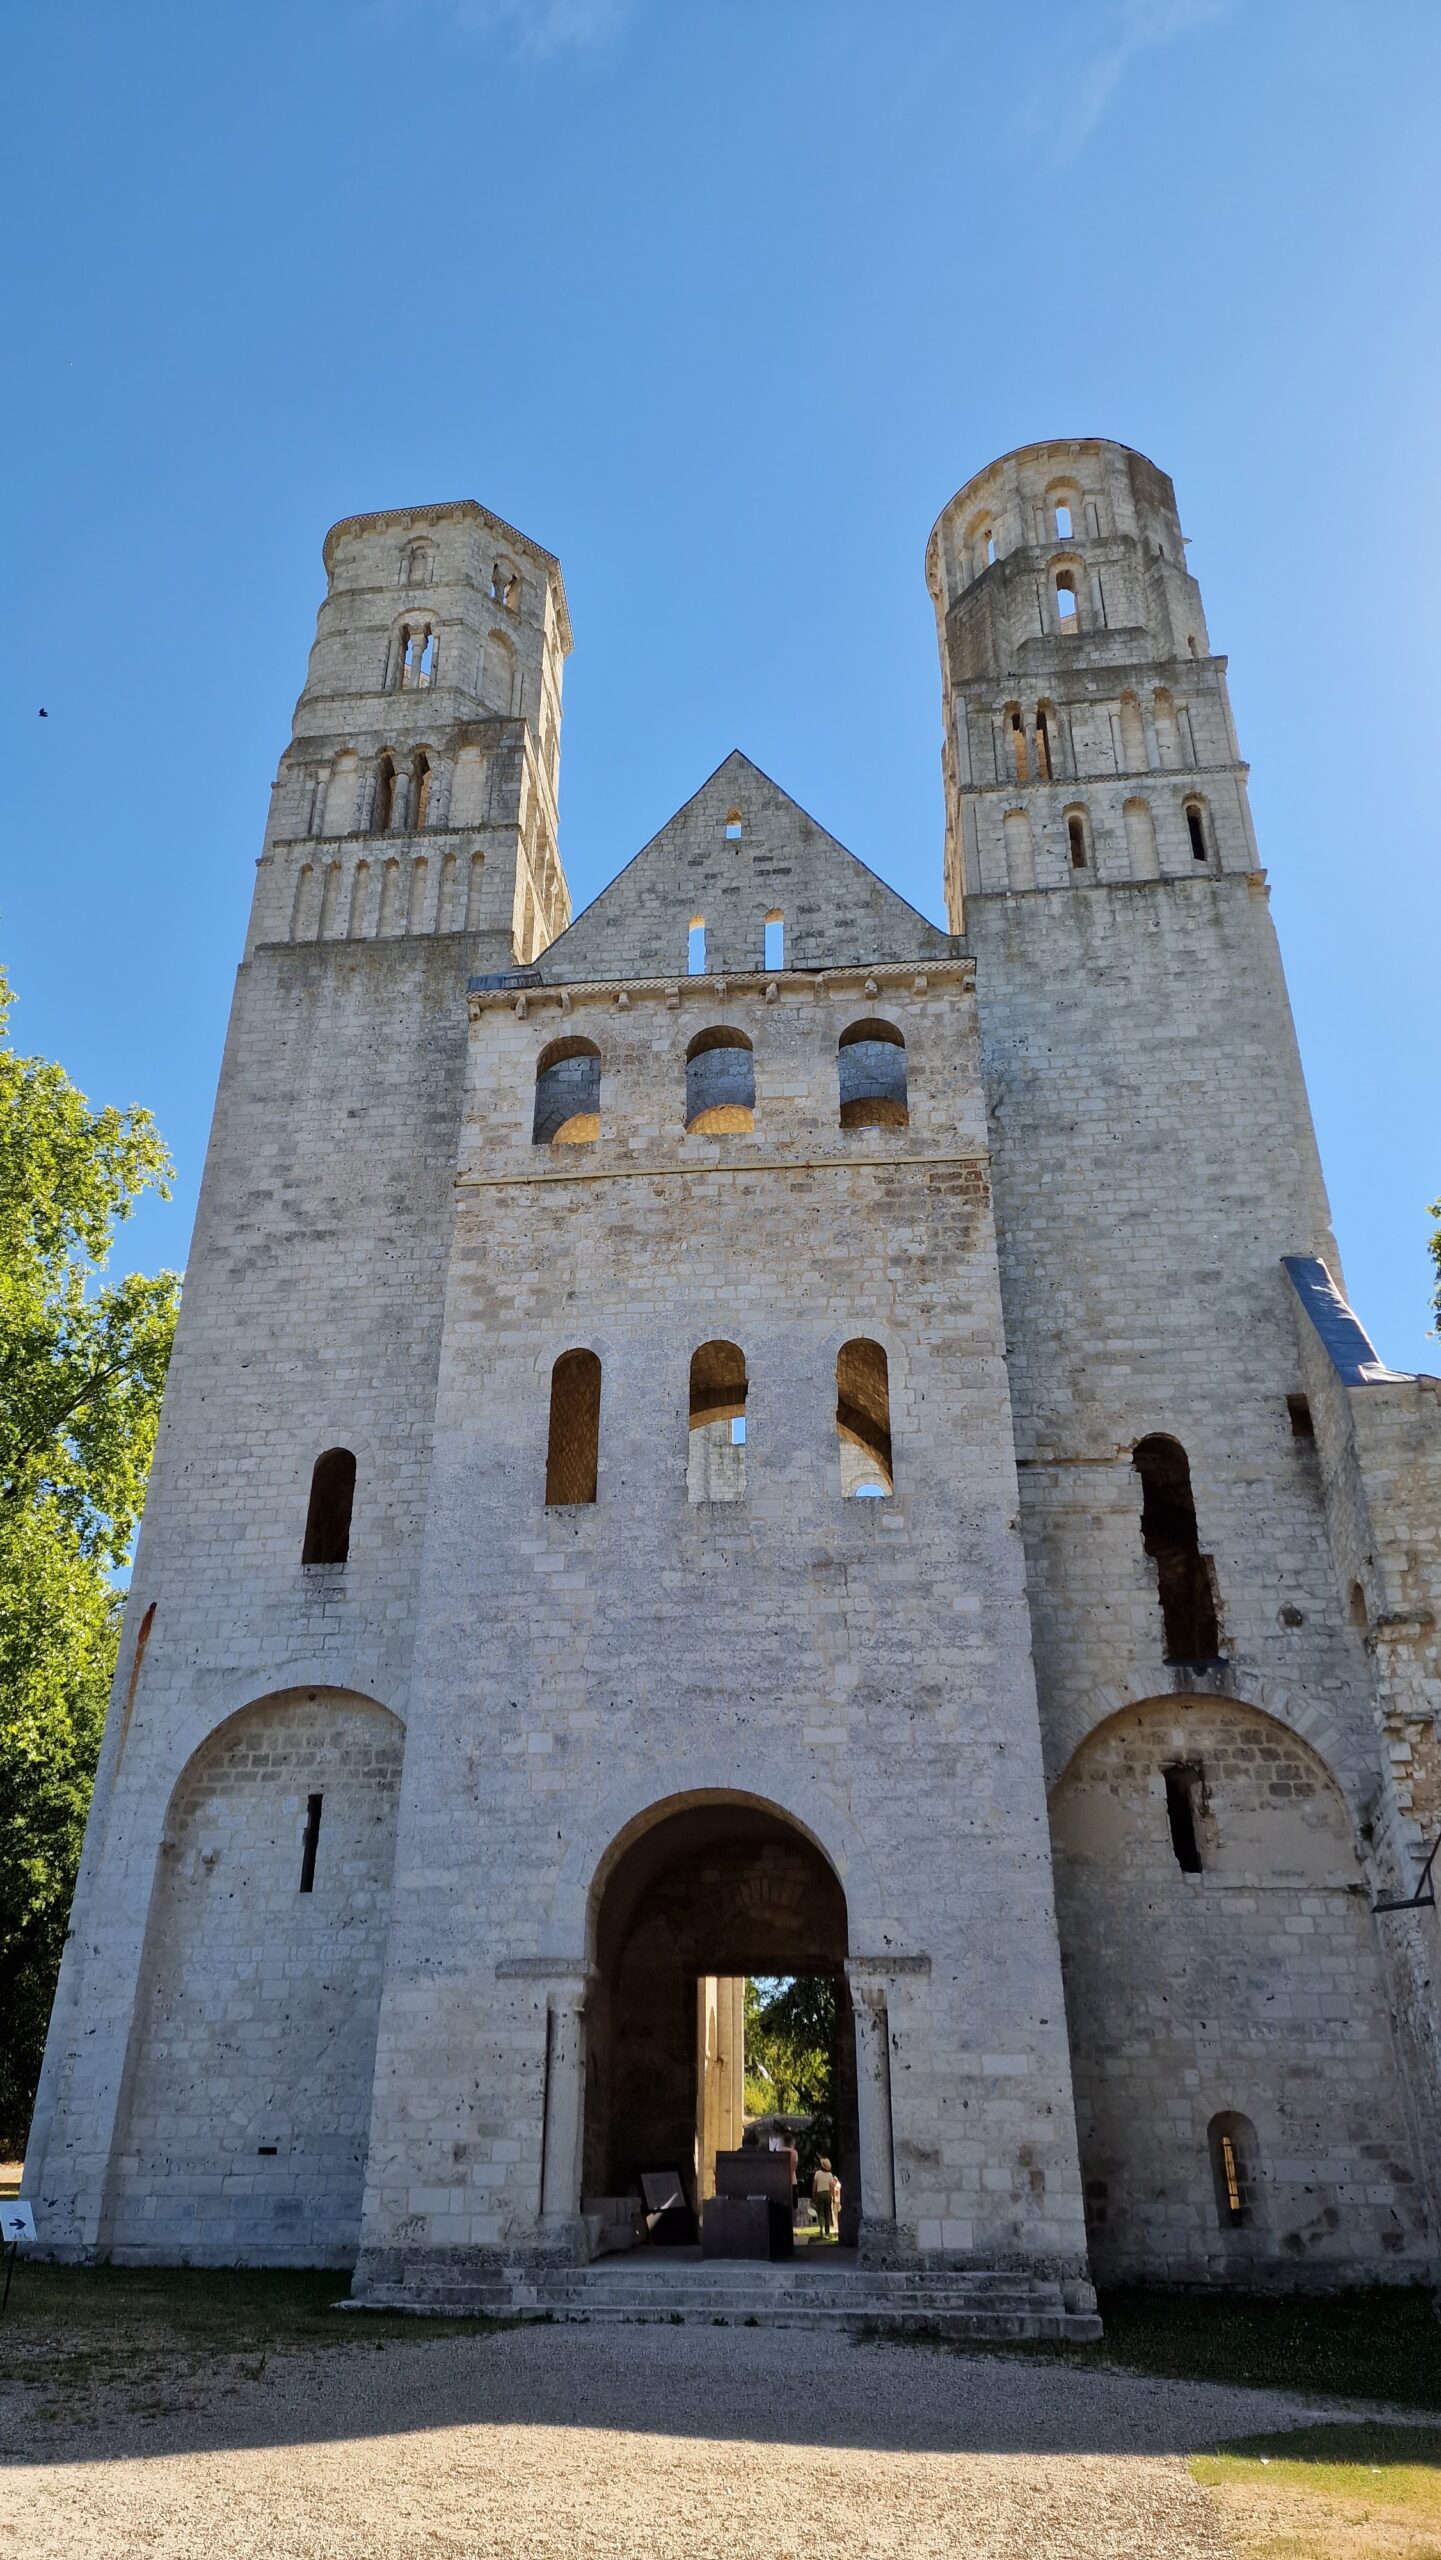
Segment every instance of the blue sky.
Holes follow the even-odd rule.
[[[328,524],[351,511],[473,494],[562,555],[578,639],[567,677],[561,849],[579,907],[736,744],[929,913],[940,916],[939,689],[922,551],[939,507],[987,459],[1034,437],[1099,432],[1139,446],[1170,471],[1233,692],[1351,1294],[1391,1361],[1432,1368],[1424,1207],[1441,1189],[1437,1119],[1438,829],[1435,785],[1438,225],[1435,174],[1441,7],[1416,0],[644,0],[8,0],[12,237],[6,551],[11,590],[0,947],[17,984],[19,1045],[57,1056],[95,1099],[149,1103],[178,1157],[177,1199],[136,1219],[126,1257],[182,1263],[267,794],[306,663]]]

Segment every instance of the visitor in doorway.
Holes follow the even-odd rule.
[[[829,2160],[823,2156],[812,2178],[811,2193],[816,2209],[822,2240],[836,2237],[840,2198],[840,2184],[833,2172]]]

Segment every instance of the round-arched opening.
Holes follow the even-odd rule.
[[[716,1135],[748,1132],[754,1128],[754,1062],[750,1040],[743,1032],[731,1026],[715,1026],[698,1033],[688,1046],[686,1064],[686,1128],[691,1133]]]
[[[1234,2281],[1238,2263],[1290,2258],[1332,2278],[1410,2256],[1419,2244],[1415,2173],[1391,2034],[1377,1933],[1362,1884],[1354,1815],[1334,1775],[1309,1742],[1255,1705],[1213,1694],[1176,1694],[1118,1709],[1082,1740],[1049,1793],[1054,1875],[1092,2266],[1099,2280]],[[1315,1999],[1318,1942],[1334,1993]]]
[[[603,1863],[592,1893],[593,1988],[588,1999],[582,2208],[645,2245],[698,2245],[705,2213],[751,2241],[738,2254],[769,2256],[778,2236],[775,2215],[745,2208],[749,2188],[776,2188],[789,2242],[788,2159],[770,2148],[787,2127],[797,2143],[803,2197],[822,2154],[840,2179],[843,2242],[853,2241],[860,2210],[854,2031],[845,1976],[848,1922],[844,1891],[829,1858],[803,1827],[771,1803],[737,1794],[674,1798],[628,1831]],[[766,2015],[806,2020],[795,2078],[766,2073],[762,2052],[776,2053]]]
[[[106,2206],[110,2245],[132,2256],[225,2263],[350,2265],[358,2242],[405,1735],[401,1721],[371,1697],[348,1689],[320,1687],[275,1692],[237,1711],[198,1745],[170,1796],[155,1874]]]
[[[907,1127],[909,1119],[905,1039],[897,1027],[882,1018],[866,1018],[843,1030],[838,1045],[839,1105],[840,1126],[844,1129],[860,1127]]]
[[[591,1144],[599,1138],[602,1066],[600,1051],[594,1043],[578,1036],[554,1041],[537,1058],[532,1140],[534,1144]]]

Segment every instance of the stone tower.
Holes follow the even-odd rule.
[[[1441,1821],[1441,1452],[1436,1383],[1385,1371],[1344,1301],[1235,737],[1167,480],[1125,447],[1084,440],[1025,449],[966,485],[931,539],[946,711],[948,933],[911,907],[737,752],[572,923],[556,848],[556,766],[567,611],[555,560],[474,504],[357,518],[335,528],[311,670],[276,786],[227,1042],[178,1337],[26,2172],[44,2245],[60,2255],[344,2264],[366,2300],[583,2311],[639,2302],[593,2254],[646,2228],[643,2209],[707,2210],[736,2124],[740,1983],[754,1973],[822,1976],[835,2018],[834,2145],[847,2205],[832,2310],[1094,2335],[1092,2274],[1332,2283],[1425,2267],[1438,2115],[1435,1906],[1400,1904]]]
[[[1386,1784],[1394,1759],[1378,1726],[1374,1659],[1387,1604],[1354,1586],[1338,1512],[1355,1477],[1354,1417],[1319,1344],[1303,1275],[1339,1290],[1339,1266],[1228,697],[1167,477],[1129,448],[1093,438],[1023,447],[965,484],[938,520],[926,556],[942,654],[949,919],[974,952],[1011,1393],[1092,2251],[1104,2274],[1242,2268],[1284,2244],[1302,2267],[1335,2252],[1334,2224],[1370,2223],[1372,2250],[1410,2252],[1408,2143],[1387,2015],[1414,2017],[1411,1924],[1364,1919],[1357,1825],[1387,1875],[1407,1876],[1422,1824]],[[1309,2164],[1257,2221],[1217,2226],[1206,2130],[1236,2116]],[[1280,1962],[1271,1895],[1299,1876],[1329,1880],[1332,1895],[1298,1930],[1327,1937],[1327,1967],[1349,2006],[1345,2033],[1300,2025],[1316,1983]],[[1388,1426],[1414,1433],[1428,1382],[1390,1381],[1357,1326],[1346,1383],[1378,1425],[1377,1396],[1401,1397]],[[1400,2184],[1378,2216],[1366,2188],[1377,2147],[1400,2162]],[[1287,1790],[1309,1805],[1310,1843],[1266,1828]],[[1330,2145],[1351,2164],[1335,2188],[1308,2166]],[[1430,2086],[1432,2022],[1412,2052],[1413,2085]],[[1188,2119],[1189,2184],[1175,2160],[1176,2127]]]

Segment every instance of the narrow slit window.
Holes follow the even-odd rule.
[[[727,1026],[717,1026],[697,1034],[687,1050],[686,1077],[686,1129],[701,1135],[739,1134],[753,1130],[755,1101],[754,1062],[750,1041],[744,1033]]]
[[[1059,500],[1055,505],[1054,514],[1055,533],[1059,539],[1071,539],[1073,530],[1071,510],[1068,504]]]
[[[1286,1402],[1292,1435],[1299,1440],[1313,1440],[1315,1436],[1313,1417],[1308,1397],[1301,1393],[1287,1394]]]
[[[763,966],[767,972],[783,971],[785,964],[785,928],[783,916],[778,912],[774,912],[765,918],[764,931]]]
[[[841,1489],[844,1497],[871,1498],[890,1496],[894,1490],[887,1355],[882,1346],[871,1340],[857,1337],[841,1347],[836,1366],[837,1402],[836,1421],[841,1463]]]
[[[343,1565],[348,1561],[356,1471],[356,1457],[349,1450],[337,1448],[325,1452],[314,1462],[302,1558],[304,1565]]]
[[[1142,1539],[1145,1552],[1154,1562],[1164,1630],[1164,1657],[1167,1662],[1212,1662],[1220,1658],[1220,1640],[1212,1559],[1199,1551],[1197,1522],[1188,1459],[1182,1445],[1165,1435],[1152,1435],[1136,1445],[1133,1462],[1142,1484]]]
[[[319,1792],[308,1795],[306,1820],[303,1838],[299,1892],[307,1894],[313,1892],[323,1799]]]
[[[1186,801],[1185,812],[1192,855],[1195,861],[1206,865],[1209,861],[1209,853],[1201,804],[1196,801]]]
[[[1036,715],[1036,737],[1038,778],[1049,783],[1053,778],[1053,763],[1049,723],[1045,706],[1039,706]]]
[[[1084,819],[1079,812],[1073,811],[1067,814],[1066,822],[1068,843],[1071,866],[1075,869],[1084,869],[1087,863],[1087,846]]]
[[[994,565],[998,556],[996,543],[993,531],[987,530],[983,538],[984,558],[986,566]]]
[[[1058,622],[1062,631],[1070,631],[1076,628],[1078,617],[1078,606],[1074,577],[1068,571],[1058,574],[1055,583],[1056,610]]]
[[[1203,1867],[1197,1823],[1198,1802],[1201,1792],[1200,1770],[1189,1764],[1175,1764],[1162,1771],[1171,1844],[1179,1869],[1186,1874],[1200,1874]]]
[[[704,917],[693,917],[688,930],[687,971],[690,976],[699,976],[706,973],[706,930]]]
[[[546,1475],[546,1507],[580,1507],[597,1501],[599,1432],[602,1372],[599,1357],[589,1349],[574,1349],[559,1356],[552,1369]]]
[[[600,1136],[602,1066],[600,1052],[594,1043],[579,1037],[554,1042],[542,1051],[537,1061],[532,1132],[532,1144],[565,1145],[594,1143]]]
[[[1219,2222],[1223,2230],[1252,2228],[1259,2218],[1258,2144],[1254,2125],[1244,2116],[1228,2112],[1214,2117],[1207,2129]]]
[[[741,1500],[746,1490],[746,1406],[748,1379],[744,1354],[734,1343],[715,1339],[699,1347],[691,1359],[687,1464],[687,1500],[692,1503]]]

